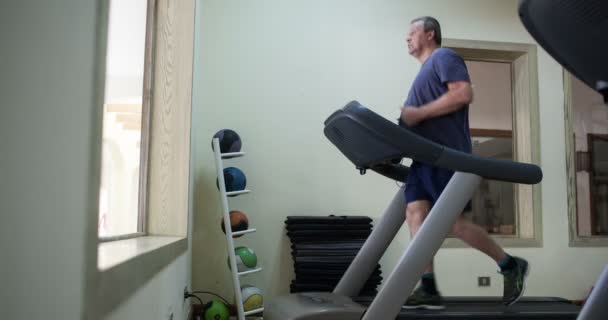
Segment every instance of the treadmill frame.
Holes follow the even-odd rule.
[[[401,257],[397,265],[388,277],[362,319],[366,320],[379,319],[393,319],[398,315],[403,305],[434,256],[449,233],[452,227],[477,189],[481,180],[479,176],[467,173],[456,172],[453,176],[426,218],[418,232],[414,237]],[[333,293],[351,297],[357,294],[371,274],[371,272],[405,220],[405,201],[399,202],[397,198],[404,199],[403,191],[399,190],[383,217],[379,225],[374,230],[337,286]]]

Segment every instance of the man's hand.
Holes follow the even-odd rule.
[[[407,106],[403,106],[402,108],[401,106],[401,120],[406,123],[407,126],[414,126],[426,119],[426,114],[423,109],[422,107]]]

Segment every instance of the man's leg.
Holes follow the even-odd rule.
[[[452,228],[452,233],[459,238],[472,247],[484,253],[496,261],[497,265],[506,258],[506,254],[502,248],[491,238],[484,229],[461,216],[460,216]]]
[[[430,211],[431,207],[430,201],[426,200],[417,200],[409,203],[406,208],[406,221],[408,225],[411,239],[413,239],[416,234],[420,228],[426,217]],[[427,267],[424,272],[426,274],[433,273],[433,262],[432,259],[430,263]]]
[[[511,305],[516,302],[523,295],[525,288],[525,278],[528,272],[528,264],[526,260],[518,257],[513,257],[505,253],[503,249],[490,237],[484,229],[461,216],[454,225],[452,229],[453,234],[474,248],[479,250],[495,260],[504,276],[503,301],[506,305]]]
[[[421,280],[421,284],[407,300],[403,308],[410,309],[420,308],[431,309],[441,309],[445,308],[436,286],[433,270],[433,264],[432,260],[425,270]],[[410,235],[412,239],[414,238],[431,209],[431,202],[427,200],[419,200],[408,203],[406,210],[406,220],[410,231]]]

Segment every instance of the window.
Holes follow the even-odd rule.
[[[608,109],[604,104],[602,96],[568,73],[564,72],[565,89],[567,132],[567,148],[568,152],[567,163],[570,184],[568,185],[570,225],[570,233],[571,245],[587,245],[591,244],[604,245],[608,244]]]
[[[475,98],[469,109],[469,116],[473,148],[473,153],[484,157],[509,160],[514,160],[513,153],[512,125],[513,111],[511,78],[511,63],[475,61],[471,60],[466,62],[474,89]],[[517,235],[514,185],[510,183],[483,179],[472,200],[472,211],[468,212],[466,216],[486,230],[490,234],[509,236]]]
[[[188,223],[196,197],[191,197],[190,172],[191,122],[195,20],[195,0],[147,0],[146,7],[143,2],[137,2],[137,15],[146,10],[145,51],[143,77],[139,84],[142,89],[141,121],[134,121],[141,125],[141,142],[140,169],[127,172],[122,181],[131,181],[131,185],[139,184],[137,206],[137,212],[145,212],[145,221],[139,217],[137,225],[145,233],[127,234],[99,238],[95,233],[87,236],[87,310],[95,310],[95,318],[104,318],[113,310],[167,266],[187,252],[190,235]],[[110,3],[124,3],[125,0],[99,2],[98,38],[111,46],[112,38],[110,25],[114,16]],[[107,55],[99,54],[100,65],[95,66],[101,77],[106,76]],[[133,113],[131,108],[119,103],[121,113]],[[133,10],[124,13],[131,21],[135,21],[134,7],[129,7]],[[92,222],[98,222],[99,212],[93,212]],[[143,18],[139,15],[136,21],[142,21],[136,28],[143,26]],[[94,117],[102,123],[102,111]],[[106,150],[114,147],[109,143],[104,146]],[[135,196],[131,192],[131,199],[135,204]],[[98,103],[103,104],[103,96]],[[119,117],[126,122],[125,117]],[[127,2],[133,4],[133,0]]]
[[[148,0],[110,1],[107,34],[107,42],[105,92],[103,108],[103,127],[102,160],[98,231],[99,237],[103,240],[139,235],[144,233],[145,201],[145,182],[147,175],[147,146],[150,80],[151,74],[151,48],[148,21]]]
[[[585,235],[598,236],[608,236],[608,141],[608,134],[588,134],[588,152],[590,168],[589,173],[589,191],[591,207],[589,214],[588,225]],[[579,216],[579,226],[583,226],[582,220],[584,219],[584,216]],[[579,232],[583,230],[579,227]]]
[[[540,164],[539,141],[539,120],[536,45],[510,43],[449,39],[444,39],[444,46],[453,49],[463,57],[469,70],[474,89],[474,102],[470,105],[469,116],[473,148],[473,153],[493,158],[510,160],[527,163]],[[483,179],[472,199],[472,211],[466,214],[469,219],[482,226],[503,246],[540,246],[542,242],[540,184],[534,185],[514,184]],[[459,240],[451,238],[446,241],[446,246],[458,246],[463,245]]]

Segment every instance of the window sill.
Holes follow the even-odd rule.
[[[155,236],[145,236],[130,239],[99,243],[98,248],[98,279],[96,308],[100,314],[105,315],[117,306],[148,281],[157,273],[179,256],[187,251],[188,242],[186,237]]]
[[[599,236],[595,237],[583,237],[571,238],[569,243],[569,247],[608,247],[608,237],[604,236]]]
[[[186,238],[182,237],[156,236],[143,236],[141,237],[100,243],[98,247],[98,267],[99,271],[103,272],[118,266],[131,260],[147,254],[152,254],[166,247],[176,247],[170,250],[175,251],[179,248],[175,244]],[[176,258],[180,252],[175,252],[175,256]],[[180,251],[185,251],[185,247]]]

